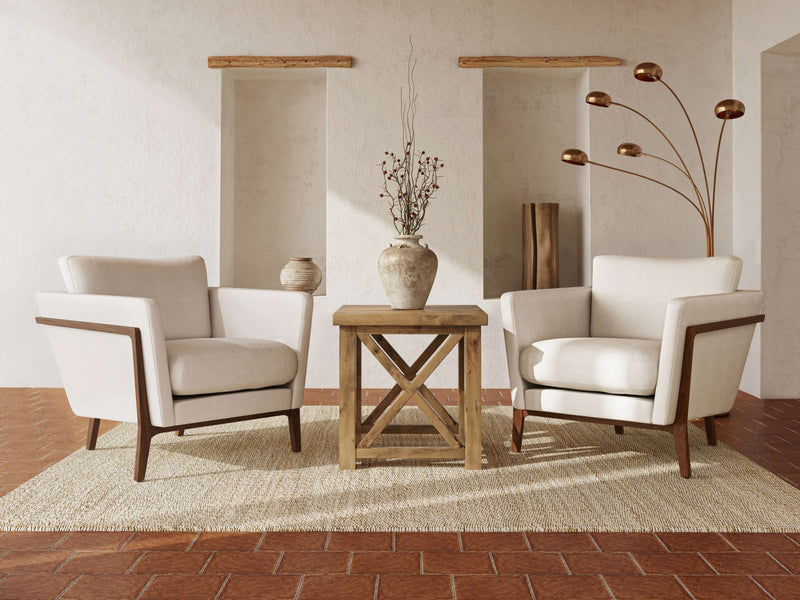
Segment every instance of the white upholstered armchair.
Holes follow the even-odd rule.
[[[196,256],[165,259],[136,259],[82,256],[62,257],[59,264],[69,293],[37,293],[40,316],[35,320],[44,326],[53,348],[71,408],[76,415],[90,418],[86,449],[94,449],[101,418],[139,424],[134,479],[143,481],[152,437],[159,433],[216,424],[280,415],[288,417],[292,451],[301,451],[299,411],[303,401],[313,302],[310,294],[279,290],[208,288],[204,259]]]
[[[531,415],[613,424],[620,435],[626,426],[665,430],[674,436],[681,476],[691,477],[687,430],[689,419],[705,418],[708,444],[716,444],[714,416],[727,413],[734,403],[756,322],[761,322],[763,294],[759,291],[737,291],[742,262],[733,256],[695,259],[657,259],[599,255],[593,262],[592,286],[503,293],[501,305],[513,407],[512,451],[520,452],[525,417]]]

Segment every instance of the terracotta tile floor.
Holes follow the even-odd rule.
[[[382,533],[274,532],[258,533],[98,532],[10,532],[0,535],[0,599],[204,600],[227,599],[371,600],[600,599],[800,599],[800,534],[667,533],[649,534],[611,533]],[[83,445],[87,422],[71,414],[61,389],[0,389],[0,496]],[[762,401],[741,393],[730,416],[718,420],[718,438],[794,485],[800,486],[800,401]],[[308,390],[306,405],[336,405],[336,390]],[[509,404],[506,390],[484,390],[485,405]],[[452,389],[435,391],[447,405],[456,402]],[[365,390],[366,403],[376,403],[382,390]],[[103,423],[101,433],[114,425]]]

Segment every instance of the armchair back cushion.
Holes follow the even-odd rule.
[[[74,293],[151,298],[159,304],[165,340],[211,337],[211,326],[206,268],[203,259],[197,256],[161,259],[138,259],[94,256],[68,256],[60,259],[59,264],[68,292]]]
[[[742,266],[741,260],[731,256],[691,259],[670,259],[615,256],[596,256],[593,263],[591,309],[591,337],[629,338],[661,340],[664,330],[665,316],[668,302],[672,299],[678,297],[734,292],[737,288]]]

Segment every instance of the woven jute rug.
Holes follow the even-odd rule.
[[[171,530],[246,531],[250,530],[427,531],[800,531],[800,491],[722,444],[710,448],[701,429],[689,427],[693,474],[687,481],[679,476],[671,435],[662,432],[627,429],[624,436],[615,435],[613,427],[536,418],[527,419],[522,454],[510,453],[511,408],[501,407],[483,409],[483,471],[465,471],[457,461],[369,461],[354,471],[338,470],[338,424],[336,407],[307,407],[302,410],[303,451],[297,454],[290,452],[286,419],[273,419],[191,430],[182,438],[167,433],[154,438],[145,483],[132,481],[136,426],[121,425],[100,438],[95,451],[79,450],[0,499],[0,530]],[[410,445],[439,444],[434,436],[416,436]],[[416,409],[403,409],[399,421],[415,422]]]

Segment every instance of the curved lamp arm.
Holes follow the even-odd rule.
[[[703,155],[692,121],[684,105],[678,96],[668,84],[659,78],[659,82],[663,84],[671,93],[677,101],[688,121],[696,146],[699,155],[704,177],[706,189],[706,197],[710,199],[711,195],[709,188],[708,178]],[[711,202],[709,199],[709,205]]]
[[[585,100],[590,105],[606,108],[613,105],[629,110],[644,120],[650,125],[663,137],[675,154],[683,167],[683,169],[679,169],[687,176],[696,194],[698,203],[702,208],[703,213],[709,212],[705,207],[706,202],[699,191],[685,161],[680,153],[664,131],[649,118],[639,111],[625,104],[613,101],[608,93],[597,91],[588,93]],[[653,65],[659,70],[658,77],[660,77],[660,67]]]
[[[688,179],[694,190],[696,195],[700,201],[699,204],[701,210],[709,219],[713,221],[713,216],[711,216],[702,201],[702,196],[699,190],[695,184],[689,173],[673,162],[662,157],[644,152],[638,144],[627,142],[619,145],[617,151],[619,155],[637,158],[642,156],[655,159],[665,163],[676,169],[680,173]]]
[[[670,92],[677,101],[685,116],[689,124],[696,146],[700,160],[703,172],[706,190],[706,197],[710,210],[711,202],[711,194],[709,188],[708,179],[702,151],[691,119],[684,105],[678,96],[674,91],[667,83],[663,81],[663,70],[657,63],[645,62],[636,66],[634,70],[634,76],[637,80],[645,82],[658,82],[664,85]]]
[[[562,152],[561,161],[578,166],[593,165],[631,175],[653,182],[674,192],[686,200],[698,213],[702,219],[706,235],[707,252],[710,252],[712,240],[710,224],[708,218],[696,203],[690,198],[675,188],[664,183],[656,179],[631,171],[626,170],[589,160],[588,155],[584,152],[578,149],[568,149]]]
[[[717,144],[714,168],[712,195],[711,198],[711,215],[713,220],[715,212],[716,184],[717,180],[718,163],[720,151],[721,143],[725,127],[727,120],[723,120]]]

